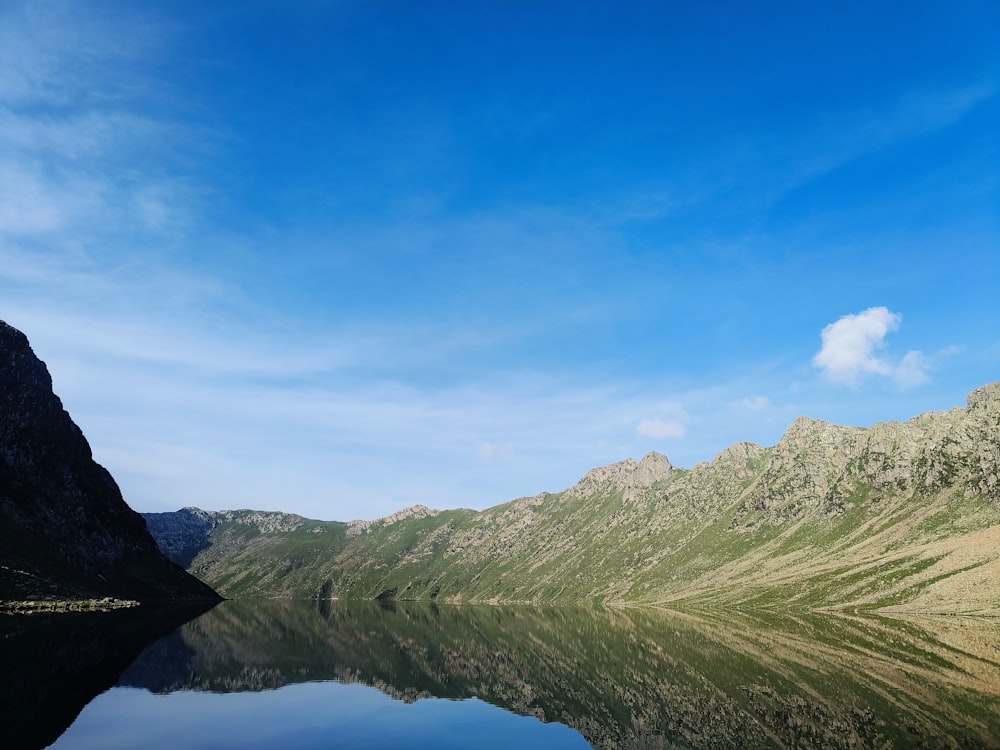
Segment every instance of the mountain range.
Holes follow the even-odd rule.
[[[165,554],[227,597],[407,599],[447,602],[647,604],[673,606],[890,609],[927,612],[1000,613],[1000,382],[969,393],[966,406],[866,428],[839,426],[803,417],[795,421],[775,447],[738,442],[709,462],[681,470],[658,452],[589,471],[576,485],[561,492],[524,497],[484,510],[434,510],[417,505],[377,521],[320,522],[291,514],[246,510],[206,511],[195,508],[144,515],[150,531]]]

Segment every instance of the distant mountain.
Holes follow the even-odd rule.
[[[858,607],[950,612],[998,612],[1000,600],[1000,382],[971,392],[967,407],[862,429],[800,418],[772,449],[739,442],[711,461],[685,471],[657,453],[590,471],[577,485],[562,492],[523,498],[483,511],[412,508],[379,521],[344,523],[316,521],[288,514],[247,511],[205,512],[193,508],[145,517],[164,551],[225,595],[415,599],[466,602],[604,602],[776,607]]]
[[[206,512],[193,509],[144,516],[164,551],[225,595],[411,599],[465,602],[601,602],[773,607],[891,608],[943,612],[998,612],[1000,604],[1000,382],[970,393],[967,408],[921,415],[906,422],[854,429],[800,417],[773,448],[739,442],[711,461],[684,471],[657,453],[591,471],[569,490],[518,499],[481,512],[461,510],[435,511],[418,506],[377,521],[344,523],[316,521],[288,514],[247,511]]]
[[[166,599],[218,599],[218,594],[161,555],[142,518],[125,504],[119,489],[108,471],[94,462],[88,442],[52,390],[52,381],[45,365],[34,354],[25,335],[0,320],[0,600],[120,598],[133,600]]]

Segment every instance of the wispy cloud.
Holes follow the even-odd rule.
[[[771,402],[767,397],[760,395],[753,395],[730,402],[731,406],[736,409],[757,412],[763,411],[771,406]]]
[[[93,215],[101,204],[105,188],[101,181],[77,172],[66,173],[62,168],[45,169],[41,165],[21,162],[17,160],[0,158],[0,238],[38,237],[64,230]],[[57,176],[53,171],[62,172]]]
[[[490,382],[422,385],[389,379],[345,379],[334,361],[307,339],[287,340],[243,331],[237,347],[222,330],[209,327],[172,330],[155,321],[123,333],[114,319],[57,318],[27,330],[37,352],[49,363],[57,391],[94,446],[96,458],[110,468],[130,503],[143,510],[169,510],[187,504],[218,508],[238,506],[292,510],[317,517],[339,519],[385,515],[413,501],[439,507],[484,507],[525,494],[568,487],[591,467],[643,454],[663,440],[685,436],[684,445],[669,451],[674,462],[685,466],[715,453],[736,438],[711,434],[688,439],[683,421],[691,407],[701,414],[726,400],[721,393],[676,392],[677,400],[666,403],[640,383],[587,384],[529,372],[507,372]],[[36,325],[48,319],[30,316]]]
[[[723,195],[741,205],[777,205],[789,196],[845,166],[886,149],[940,132],[960,122],[977,108],[997,96],[997,85],[990,80],[957,85],[951,88],[923,88],[911,90],[876,106],[845,108],[813,113],[812,117],[798,121],[792,131],[785,129],[785,123],[777,123],[769,130],[732,133],[723,138],[711,157],[703,156],[703,162],[696,167],[702,181],[700,189]]]
[[[912,349],[902,359],[893,372],[893,377],[902,388],[909,388],[924,384],[929,380],[928,370],[930,365],[923,353]]]
[[[102,246],[105,253],[136,251],[138,245],[163,243],[165,232],[183,224],[183,215],[203,192],[185,178],[180,150],[197,147],[198,134],[172,120],[170,113],[183,106],[180,96],[165,102],[147,71],[170,32],[151,13],[132,8],[101,9],[69,1],[7,2],[0,10],[0,151],[0,243],[16,246],[34,243],[48,250]]]
[[[653,419],[642,419],[636,427],[636,431],[638,435],[655,439],[677,438],[685,436],[685,426],[678,421],[674,420],[664,420],[657,418]]]
[[[282,508],[329,518],[380,515],[414,502],[482,507],[527,492],[562,489],[594,466],[669,446],[672,462],[689,466],[744,438],[770,445],[799,413],[863,422],[883,407],[861,391],[844,399],[813,377],[792,393],[817,331],[792,327],[773,336],[791,272],[800,291],[816,287],[780,258],[788,246],[780,226],[771,237],[746,241],[748,227],[790,192],[866,154],[949,127],[995,95],[995,87],[973,84],[935,92],[910,76],[884,97],[848,96],[839,104],[721,109],[714,123],[677,121],[679,147],[657,127],[644,137],[618,116],[601,120],[602,157],[593,141],[559,137],[566,113],[590,111],[590,96],[543,111],[544,161],[532,159],[532,143],[505,135],[525,111],[478,132],[474,115],[496,98],[441,69],[441,98],[406,84],[366,47],[305,50],[330,64],[307,70],[295,54],[268,61],[265,79],[253,79],[249,31],[267,30],[235,8],[241,27],[184,15],[168,4],[83,3],[70,0],[9,0],[0,7],[0,315],[23,330],[50,367],[59,394],[137,508],[166,510],[185,504]],[[910,389],[925,382],[941,356],[887,346],[902,318],[883,306],[827,325],[814,365],[832,382],[856,385],[869,377]],[[912,264],[925,276],[892,303],[917,315],[920,297],[937,283],[932,264]],[[663,112],[628,98],[641,116],[626,119],[660,123]],[[284,116],[301,119],[292,139],[268,126]],[[360,83],[387,96],[338,99]],[[313,83],[324,88],[323,106],[308,110]],[[510,78],[511,88],[532,89],[533,80]],[[832,254],[835,238],[812,251]],[[947,343],[927,337],[928,352]],[[893,247],[913,247],[895,234]]]
[[[111,5],[104,7],[61,0],[12,0],[0,6],[0,65],[5,73],[0,79],[0,99],[17,104],[43,100],[56,109],[84,101],[99,102],[112,101],[135,88],[142,79],[127,66],[162,48],[168,27],[147,9],[129,6]]]
[[[488,462],[495,461],[510,457],[514,447],[508,443],[499,444],[489,441],[485,441],[480,445],[478,453],[481,459]]]
[[[827,116],[826,120],[817,124],[812,136],[817,136],[826,147],[821,150],[811,150],[812,157],[804,162],[802,178],[812,178],[859,157],[906,140],[927,135],[951,126],[963,118],[977,106],[996,95],[996,86],[990,83],[979,83],[950,89],[920,90],[909,92],[883,107],[842,112]]]
[[[42,114],[12,111],[9,107],[0,111],[0,137],[9,147],[18,149],[21,153],[41,157],[59,157],[79,163],[84,163],[95,158],[105,158],[121,151],[126,144],[135,146],[164,135],[163,129],[151,120],[128,112],[90,109],[50,112]],[[32,107],[24,107],[30,112]]]

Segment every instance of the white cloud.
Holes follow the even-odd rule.
[[[685,433],[684,425],[675,420],[644,419],[636,426],[636,431],[639,435],[655,439],[663,439],[668,438],[683,437]]]
[[[911,350],[897,363],[876,353],[885,347],[886,336],[899,327],[902,316],[883,307],[873,307],[859,313],[846,315],[823,329],[821,333],[822,347],[813,359],[813,364],[822,370],[825,376],[833,382],[854,385],[865,375],[879,375],[892,378],[902,387],[911,387],[927,382],[927,362],[921,351]]]
[[[885,360],[875,355],[875,351],[883,347],[885,337],[889,332],[897,329],[901,320],[901,315],[891,312],[886,307],[874,307],[857,314],[849,314],[826,326],[821,332],[822,348],[813,360],[814,365],[820,368],[829,379],[835,382],[853,384],[864,374],[890,375],[893,367]]]

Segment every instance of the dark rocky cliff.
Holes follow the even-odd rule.
[[[165,599],[218,599],[213,590],[168,560],[159,551],[141,516],[128,507],[109,472],[93,460],[89,444],[53,392],[51,378],[44,363],[35,356],[25,335],[0,320],[0,599],[84,598],[109,597],[142,600]]]

